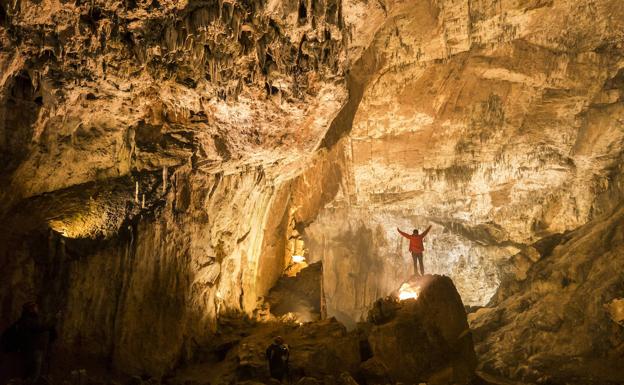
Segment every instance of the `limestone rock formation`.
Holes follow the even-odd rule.
[[[114,368],[133,373],[163,374],[200,345],[215,330],[218,314],[232,310],[254,311],[259,297],[266,295],[283,271],[292,179],[311,162],[332,121],[347,98],[345,24],[340,1],[311,2],[151,1],[29,1],[0,1],[0,149],[2,153],[0,200],[1,231],[0,264],[10,277],[0,283],[1,327],[17,317],[23,301],[39,298],[46,313],[60,313],[58,353],[111,361]]]
[[[425,243],[426,272],[451,276],[466,306],[489,306],[474,317],[484,369],[521,380],[622,382],[614,366],[621,354],[622,294],[619,284],[619,207],[623,197],[624,5],[621,0],[118,0],[0,0],[0,263],[5,279],[0,280],[0,329],[16,318],[24,301],[38,299],[45,313],[57,316],[60,336],[54,352],[70,361],[82,359],[108,363],[111,370],[160,376],[194,357],[219,332],[220,318],[232,313],[254,314],[296,251],[323,265],[322,290],[327,312],[351,328],[364,318],[375,300],[394,291],[412,272],[406,243],[395,230],[434,225]],[[379,356],[361,369],[380,376],[387,364]],[[326,328],[348,339],[346,330],[332,324]],[[351,356],[343,366],[359,366]]]
[[[476,358],[463,304],[449,277],[427,275],[411,282],[420,287],[417,299],[399,301],[395,296],[378,300],[369,313],[369,322],[359,324],[357,329],[350,332],[334,318],[301,324],[294,322],[289,324],[270,322],[243,321],[239,318],[222,318],[219,330],[211,342],[203,346],[195,362],[175,373],[175,383],[199,379],[213,383],[230,383],[234,381],[257,381],[269,383],[264,351],[277,335],[282,336],[290,349],[290,381],[302,384],[342,383],[346,374],[368,385],[392,383],[469,384],[475,377]]]
[[[323,309],[322,287],[321,283],[322,279],[322,263],[315,263],[303,269],[295,276],[285,276],[280,278],[265,299],[269,306],[272,314],[278,317],[283,316],[292,317],[299,322],[307,322],[319,320],[324,312]]]
[[[484,308],[470,315],[470,323],[475,335],[476,348],[484,370],[524,382],[596,384],[618,384],[624,382],[624,371],[621,364],[624,351],[624,330],[618,322],[617,307],[622,298],[624,283],[623,274],[614,274],[624,263],[624,209],[620,208],[615,213],[598,219],[565,236],[551,253],[544,255],[527,271],[524,279],[518,279],[518,285],[504,293],[492,307]]]
[[[348,333],[345,327],[333,319],[303,324],[265,323],[245,325],[235,318],[229,326],[227,320],[213,341],[202,348],[204,354],[192,365],[178,371],[175,377],[177,381],[200,380],[212,383],[231,383],[231,381],[256,381],[269,382],[269,375],[265,355],[265,350],[276,336],[281,335],[290,348],[290,381],[296,381],[305,377],[322,379],[326,376],[338,377],[343,372],[355,373],[361,360],[358,336],[354,333]]]
[[[362,87],[350,94],[355,100],[352,128],[337,144],[345,153],[339,193],[330,205],[306,231],[311,254],[325,262],[328,309],[332,315],[332,302],[348,304],[333,314],[358,321],[378,292],[384,294],[407,278],[411,263],[405,242],[396,232],[396,226],[406,230],[434,225],[426,242],[425,265],[427,272],[449,274],[467,305],[487,305],[502,280],[498,266],[541,238],[571,230],[610,210],[622,199],[622,103],[624,71],[624,5],[616,0],[581,2],[573,0],[531,1],[443,0],[431,1],[383,2],[381,12],[374,3],[368,3],[365,14],[380,22],[370,36],[367,50],[353,68]],[[342,283],[335,279],[359,273],[360,263],[372,267],[378,274]],[[359,244],[367,244],[367,252],[356,251]],[[362,28],[362,37],[371,29]]]

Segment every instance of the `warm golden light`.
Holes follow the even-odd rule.
[[[417,299],[419,295],[421,289],[420,286],[406,282],[402,284],[399,290],[399,300],[413,299]]]
[[[306,260],[304,256],[298,255],[292,255],[292,262],[295,263],[305,263]]]

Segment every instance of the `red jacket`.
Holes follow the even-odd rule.
[[[424,250],[423,242],[423,238],[426,236],[430,229],[429,226],[423,233],[418,235],[410,234],[403,232],[399,229],[397,229],[400,234],[406,238],[410,240],[409,249],[410,252],[422,253]]]

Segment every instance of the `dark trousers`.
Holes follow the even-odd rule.
[[[271,377],[281,382],[282,382],[286,379],[288,371],[288,370],[289,369],[280,367],[278,368],[270,368],[270,373]]]
[[[417,252],[411,251],[412,256],[414,265],[414,275],[418,275],[418,271],[420,270],[420,276],[424,275],[423,255],[422,252]],[[418,264],[420,264],[420,269],[418,269]]]

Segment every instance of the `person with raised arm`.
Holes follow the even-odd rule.
[[[409,250],[412,256],[414,265],[414,275],[418,275],[419,270],[422,277],[424,275],[423,254],[424,251],[423,240],[430,230],[432,226],[430,226],[420,235],[418,229],[414,229],[412,234],[405,233],[398,228],[397,229],[400,234],[409,240]],[[417,268],[419,263],[420,269]]]

